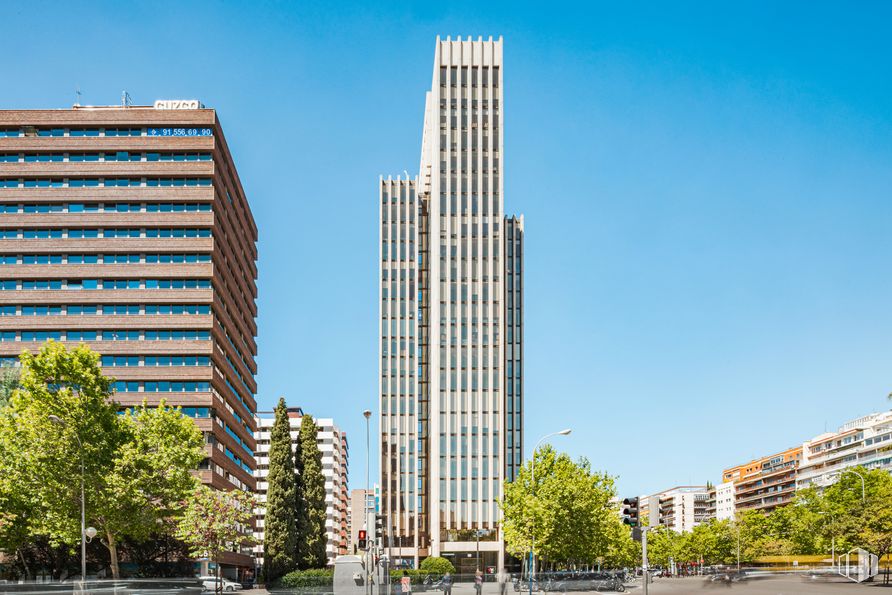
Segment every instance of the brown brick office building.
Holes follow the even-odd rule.
[[[255,412],[257,229],[215,111],[193,103],[156,102],[155,107],[78,107],[61,110],[0,110],[0,358],[9,363],[24,349],[35,351],[49,338],[73,345],[83,342],[102,355],[105,374],[117,378],[117,400],[124,405],[161,401],[182,406],[207,435],[207,457],[199,474],[204,482],[216,488],[253,490]],[[254,566],[249,547],[224,559],[224,572],[233,577]]]

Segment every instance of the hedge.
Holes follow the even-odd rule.
[[[278,581],[277,586],[281,587],[294,589],[307,588],[320,588],[325,587],[330,589],[333,584],[333,569],[312,569],[308,570],[299,570],[293,571],[285,575]]]

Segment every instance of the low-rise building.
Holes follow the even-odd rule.
[[[801,461],[796,482],[798,490],[813,486],[821,487],[834,483],[845,469],[857,466],[862,466],[868,469],[882,469],[892,472],[892,411],[875,413],[852,420],[843,425],[835,432],[821,434],[803,444]]]
[[[802,446],[797,446],[778,453],[757,459],[744,464],[725,469],[723,473],[723,482],[733,484],[735,511],[756,510],[767,512],[790,503],[796,489],[797,470],[802,459]]]
[[[331,418],[313,418],[318,428],[317,440],[322,456],[322,472],[325,479],[327,553],[330,564],[337,556],[348,553],[348,540],[347,521],[348,499],[347,477],[348,467],[348,445],[346,436]],[[258,501],[254,551],[258,564],[263,564],[263,548],[265,505],[268,483],[270,435],[274,420],[274,411],[257,413],[256,452],[257,468],[256,472]],[[292,444],[297,441],[304,413],[300,407],[288,407]]]

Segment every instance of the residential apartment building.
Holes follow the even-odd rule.
[[[473,571],[476,561],[465,554],[479,550],[484,567],[496,569],[504,566],[499,504],[503,482],[513,478],[522,460],[523,394],[523,304],[522,293],[523,219],[504,215],[502,110],[503,104],[502,40],[436,40],[431,91],[427,92],[419,176],[413,179],[389,178],[380,180],[380,393],[381,511],[386,519],[384,543],[395,564],[417,566],[420,559],[433,555],[450,557],[461,571]]]
[[[707,486],[678,486],[651,495],[639,497],[639,513],[642,518],[646,516],[648,520],[648,526],[665,526],[677,532],[684,532],[692,530],[695,526],[709,519],[709,491]]]
[[[797,446],[769,456],[753,460],[745,464],[725,469],[723,473],[723,482],[734,483],[735,511],[752,510],[771,511],[790,502],[795,492],[797,472],[802,458],[803,446]]]
[[[325,486],[327,555],[330,565],[337,556],[347,554],[349,537],[347,528],[348,508],[348,444],[346,436],[331,418],[313,418],[318,428],[317,443],[322,455],[322,470],[325,480]],[[256,490],[258,499],[254,552],[260,566],[263,562],[263,549],[265,506],[268,483],[270,437],[275,418],[273,411],[258,412],[256,420],[257,430],[255,434],[257,468],[255,472],[257,484]],[[304,413],[300,407],[288,407],[291,440],[293,445],[297,442]]]
[[[845,469],[857,466],[862,466],[868,469],[882,469],[892,472],[892,411],[875,413],[847,422],[835,432],[821,434],[803,444],[801,463],[798,470],[797,485],[798,489],[814,486],[821,487],[834,483]]]
[[[84,107],[52,110],[0,110],[0,358],[10,365],[23,350],[37,351],[49,339],[74,347],[82,342],[100,354],[104,373],[117,379],[115,399],[124,407],[166,400],[168,404],[181,406],[205,434],[207,456],[199,473],[203,482],[217,489],[254,490],[254,440],[256,328],[257,229],[216,111],[192,101],[141,106]],[[250,548],[223,554],[223,574],[234,577],[253,566]]]
[[[708,493],[706,515],[708,519],[724,520],[733,519],[735,515],[735,507],[734,486],[733,482],[725,482],[718,485],[708,485]]]

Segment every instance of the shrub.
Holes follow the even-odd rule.
[[[323,588],[330,591],[333,584],[333,569],[320,569],[296,570],[283,576],[278,582],[278,586],[291,589],[312,589]]]
[[[455,569],[453,565],[448,559],[437,556],[432,556],[423,560],[420,565],[420,570],[425,571],[429,573],[442,575],[448,572],[455,574]]]

